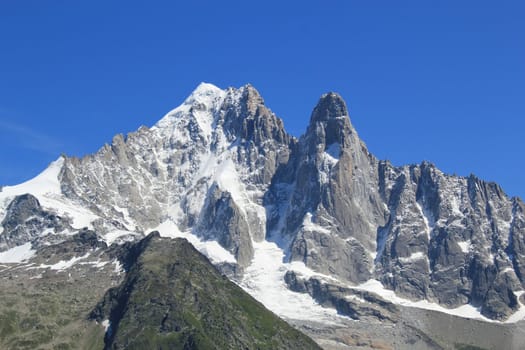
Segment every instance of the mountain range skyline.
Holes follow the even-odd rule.
[[[4,264],[1,273],[8,277],[13,268],[28,272],[15,278],[38,290],[76,270],[86,283],[101,271],[113,271],[98,282],[96,292],[79,305],[84,311],[95,308],[89,321],[67,312],[63,314],[98,334],[91,342],[112,342],[114,329],[124,327],[123,342],[129,341],[126,317],[118,311],[141,303],[147,282],[137,288],[138,304],[109,286],[120,280],[125,291],[136,281],[131,264],[150,239],[164,237],[164,243],[182,237],[221,271],[223,280],[229,278],[272,312],[304,331],[326,349],[333,348],[325,342],[353,342],[338,335],[357,336],[403,348],[408,344],[433,349],[469,344],[487,348],[511,349],[522,342],[525,311],[523,281],[525,274],[525,204],[518,198],[509,198],[497,183],[488,183],[473,175],[464,178],[444,173],[431,163],[397,166],[372,154],[356,132],[343,97],[335,93],[322,94],[313,110],[306,132],[298,139],[285,130],[282,120],[266,106],[262,95],[251,85],[225,89],[203,82],[179,105],[151,127],[142,127],[128,135],[117,134],[96,152],[81,158],[62,156],[32,180],[17,186],[4,186],[0,192],[0,262]],[[154,333],[167,331],[176,338],[184,318],[168,328],[158,316],[140,312]],[[147,260],[173,265],[172,252],[180,241],[163,253],[155,247]],[[18,342],[27,337],[38,343],[47,341],[36,339],[21,326],[2,341]],[[153,273],[153,280],[169,284],[172,277]],[[151,298],[161,305],[179,300]],[[392,334],[384,335],[384,328],[397,324]],[[79,291],[67,287],[63,298]],[[11,285],[6,285],[0,293],[12,294]],[[463,326],[476,324],[466,333]],[[155,342],[149,335],[140,340]],[[191,301],[202,299],[189,293]],[[207,301],[195,306],[210,307]],[[463,331],[450,333],[450,327]]]
[[[299,8],[293,4],[268,3],[264,6],[228,3],[176,4],[160,1],[158,7],[146,6],[135,2],[76,5],[61,3],[36,3],[29,7],[19,3],[0,4],[0,24],[3,53],[0,58],[0,146],[7,151],[0,153],[0,185],[12,185],[30,179],[62,153],[78,157],[94,152],[116,134],[136,130],[141,125],[151,126],[181,101],[203,80],[224,88],[251,83],[261,92],[270,108],[283,119],[287,130],[297,137],[304,132],[315,102],[324,92],[335,91],[346,99],[352,120],[369,149],[381,159],[388,159],[397,165],[431,161],[446,172],[467,176],[472,172],[484,180],[498,182],[508,194],[524,197],[520,161],[525,151],[521,135],[524,126],[522,97],[525,93],[523,3],[507,2],[503,5],[475,2],[427,4],[412,2],[403,6],[386,2],[376,5],[338,2],[328,5],[309,3]]]

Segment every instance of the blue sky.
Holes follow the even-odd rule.
[[[499,182],[507,193],[525,198],[524,173],[525,137],[525,1],[264,1],[201,1],[197,2],[153,1],[8,1],[0,1],[0,184],[14,184],[33,177],[61,154],[80,156],[94,152],[116,134],[134,131],[141,125],[151,126],[169,110],[178,105],[202,80],[224,88],[251,83],[260,91],[269,107],[284,120],[287,130],[298,137],[305,130],[311,111],[321,94],[328,91],[338,91],[348,103],[353,124],[372,152],[381,159],[388,159],[398,165],[429,160],[446,172],[466,175],[473,173],[484,179]]]

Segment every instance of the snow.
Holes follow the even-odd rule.
[[[78,264],[83,265],[92,265],[97,268],[102,268],[109,263],[109,261],[105,261],[97,260],[98,261],[81,262]]]
[[[468,253],[470,251],[471,247],[471,242],[467,241],[461,241],[456,243],[460,246],[460,248],[463,253]]]
[[[32,179],[18,185],[12,186],[4,186],[0,192],[0,222],[2,221],[6,213],[4,212],[9,204],[15,196],[30,193],[34,195],[40,201],[41,205],[45,205],[46,195],[61,195],[60,185],[58,179],[58,175],[63,165],[64,158],[60,157],[49,165],[48,168]],[[0,227],[0,235],[2,232],[4,228]]]
[[[108,246],[114,243],[121,237],[131,235],[137,235],[137,233],[135,232],[123,230],[114,230],[107,233],[103,236],[103,240],[105,241]]]
[[[111,263],[115,265],[114,272],[118,274],[122,273],[124,270],[123,266],[122,265],[118,259],[116,259]]]
[[[35,255],[36,251],[32,249],[31,243],[29,242],[24,244],[10,249],[6,251],[0,253],[0,263],[19,263],[29,259]]]
[[[321,155],[321,160],[318,165],[319,179],[321,184],[325,184],[329,182],[331,171],[334,166],[338,162],[340,154],[340,146],[337,142],[329,146]]]
[[[502,269],[500,273],[502,274],[509,273],[514,274],[515,272],[513,268],[511,267],[507,267],[503,269],[503,271]]]
[[[451,209],[453,213],[454,214],[460,217],[462,217],[464,216],[460,209],[460,204],[456,195],[451,195],[450,197],[449,195],[450,206],[451,204]]]
[[[284,263],[287,269],[294,272],[303,278],[308,279],[314,277],[318,279],[323,280],[334,282],[338,282],[338,280],[332,276],[319,273],[309,268],[301,261],[293,261],[288,263]]]
[[[525,291],[517,291],[519,292],[514,292],[514,293],[518,300],[519,309],[506,320],[505,323],[514,323],[523,320],[525,320],[525,305],[521,302],[520,298],[525,292]]]
[[[217,108],[221,105],[226,95],[227,92],[211,84],[202,82],[198,86],[193,92],[181,105],[169,112],[151,128],[153,129],[161,129],[166,128],[173,124],[179,117],[190,112],[191,107],[201,104],[207,106],[208,108],[213,107]],[[203,133],[209,136],[211,133],[213,118],[209,120],[210,112],[199,111],[197,107],[194,111],[194,117]]]
[[[70,216],[73,220],[72,226],[76,228],[89,227],[91,222],[99,217],[88,210],[72,203],[62,195],[60,183],[58,177],[64,164],[64,157],[61,156],[53,162],[42,172],[34,178],[18,185],[12,186],[5,186],[0,193],[0,221],[3,220],[7,207],[14,197],[23,194],[30,193],[38,199],[42,207],[56,210],[61,216]]]
[[[321,233],[330,234],[330,230],[327,229],[323,227],[318,224],[313,222],[313,216],[309,211],[304,217],[303,219],[302,228],[304,231],[311,232],[317,232]]]
[[[36,196],[47,194],[61,194],[60,184],[58,178],[59,173],[62,168],[64,161],[64,157],[60,157],[53,162],[42,172],[34,178],[18,185],[12,186],[5,186],[0,193],[2,199],[9,196],[12,197],[26,193],[30,193]]]
[[[418,260],[425,259],[428,257],[422,252],[415,252],[410,255],[411,256],[405,257],[399,257],[399,261],[404,263],[417,261]]]
[[[113,208],[117,211],[122,214],[123,218],[123,219],[126,223],[130,224],[134,222],[131,218],[129,213],[128,208],[125,208],[114,205]]]
[[[254,249],[254,257],[250,265],[246,269],[245,274],[239,284],[242,288],[276,314],[282,317],[290,319],[310,320],[314,320],[331,324],[337,323],[338,318],[340,317],[335,309],[328,308],[324,308],[317,303],[307,294],[294,292],[288,289],[285,283],[284,278],[286,271],[290,269],[291,265],[283,262],[284,254],[282,250],[274,243],[266,241],[253,243]]]
[[[203,241],[193,234],[189,232],[181,232],[176,224],[171,220],[167,220],[152,230],[159,232],[162,237],[177,238],[185,238],[200,252],[209,258],[214,263],[220,263],[224,262],[229,263],[236,263],[235,257],[228,251],[224,248],[216,241]]]
[[[354,295],[348,295],[344,297],[346,298],[345,299],[349,301],[355,301],[361,303],[368,303],[365,299],[358,297],[360,296]]]
[[[492,320],[484,316],[480,313],[480,309],[468,304],[455,308],[449,309],[426,300],[413,301],[399,297],[395,293],[395,292],[384,287],[379,281],[371,279],[360,285],[351,288],[359,290],[363,290],[375,293],[386,300],[398,305],[436,311],[465,318],[470,318],[490,322],[499,323],[499,321]],[[525,306],[520,303],[520,309],[515,313],[506,321],[503,323],[513,323],[525,319]],[[518,296],[525,292],[521,291],[514,294]]]
[[[432,217],[431,216],[430,213],[426,212],[419,203],[416,202],[416,206],[420,213],[424,224],[425,226],[425,232],[427,236],[429,242],[430,242],[432,230],[433,230],[433,224],[431,224],[431,220],[428,219]]]
[[[234,164],[232,160],[228,158],[218,165],[216,169],[216,173],[215,178],[219,186],[223,190],[228,191],[231,195],[233,199],[236,204],[240,205],[247,202],[247,198],[245,196],[245,191],[240,180]]]
[[[105,319],[107,320],[102,321],[101,325],[103,326],[106,332],[108,331],[106,330],[108,330],[110,326],[110,322],[109,319]]]
[[[50,265],[42,264],[37,268],[50,268],[51,270],[62,271],[67,269],[71,267],[77,263],[79,261],[87,258],[90,254],[89,252],[84,255],[78,257],[74,257],[69,260],[62,260],[57,263]]]

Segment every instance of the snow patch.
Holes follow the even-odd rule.
[[[41,196],[47,194],[55,194],[60,195],[61,191],[60,184],[58,180],[58,176],[64,163],[64,157],[60,157],[51,163],[45,170],[35,177],[21,184],[13,186],[5,186],[0,193],[1,198],[12,197],[26,193],[30,193],[36,196]]]
[[[457,243],[463,253],[468,253],[470,251],[471,247],[471,242],[469,241],[461,241]]]
[[[85,227],[90,227],[90,223],[98,217],[90,211],[83,208],[72,203],[62,195],[60,183],[58,177],[64,164],[64,157],[61,156],[53,162],[42,172],[34,178],[18,185],[12,186],[5,186],[0,192],[0,222],[4,218],[7,207],[14,197],[22,194],[30,193],[38,199],[42,207],[55,210],[62,216],[68,216],[73,219],[72,226],[79,229]]]
[[[212,113],[204,113],[200,110],[201,106],[216,109],[221,105],[226,95],[227,92],[211,84],[202,82],[181,105],[167,113],[164,117],[155,124],[151,129],[160,129],[167,128],[183,115],[189,113],[191,108],[194,107],[194,116],[201,130],[208,136],[211,132],[211,124],[213,121],[213,117],[210,121],[209,116]]]
[[[13,186],[5,186],[0,191],[0,222],[4,219],[6,208],[15,196],[30,193],[34,195],[40,201],[41,205],[44,205],[45,201],[44,195],[60,195],[61,193],[60,185],[58,179],[58,175],[64,163],[64,158],[60,157],[49,165],[45,170],[35,177],[21,184]],[[3,232],[2,226],[0,228]]]
[[[521,302],[520,298],[525,292],[525,291],[517,291],[519,292],[514,292],[515,296],[516,296],[518,301],[519,309],[506,320],[505,323],[514,323],[523,320],[525,320],[525,305]]]
[[[232,160],[228,158],[219,165],[216,170],[216,176],[215,178],[219,186],[223,190],[228,191],[231,195],[235,203],[240,206],[244,203],[246,203],[245,192],[236,170],[235,165]]]
[[[123,272],[124,272],[124,269],[122,265],[118,259],[115,260],[111,263],[114,264],[114,272],[119,275]]]
[[[50,268],[51,270],[62,271],[67,269],[71,267],[77,263],[79,261],[87,258],[90,254],[89,252],[84,255],[78,257],[74,257],[69,260],[62,260],[55,264],[50,265],[42,264],[37,268]]]
[[[433,230],[434,221],[431,217],[431,214],[424,210],[420,204],[416,202],[416,206],[420,213],[425,227],[425,232],[427,236],[429,243],[431,239],[431,234]]]
[[[456,308],[450,309],[444,307],[426,300],[413,301],[399,297],[395,293],[395,292],[384,287],[381,282],[372,279],[360,285],[351,288],[359,290],[363,290],[375,293],[386,300],[398,305],[436,311],[465,318],[469,318],[476,319],[488,322],[501,323],[501,322],[490,319],[481,314],[480,309],[468,304]],[[520,302],[520,309],[515,313],[506,321],[503,323],[513,323],[521,320],[525,318],[525,307]],[[525,291],[521,291],[514,294],[519,297]]]
[[[102,268],[109,263],[109,261],[105,261],[97,260],[98,261],[81,262],[78,264],[83,265],[92,265],[97,268]]]
[[[158,231],[162,237],[177,238],[185,238],[200,252],[205,255],[214,263],[219,263],[223,262],[230,263],[236,263],[235,257],[228,251],[224,248],[216,241],[203,241],[193,234],[189,232],[181,232],[176,224],[171,220],[167,220],[152,230]]]
[[[303,219],[302,228],[304,231],[311,232],[318,232],[326,234],[330,234],[332,232],[318,224],[313,222],[313,215],[309,212],[307,213],[306,213]]]
[[[286,263],[287,269],[294,272],[304,278],[307,279],[314,277],[318,279],[327,281],[338,282],[338,280],[331,276],[319,273],[310,269],[301,261],[291,261],[293,262]]]
[[[287,288],[284,280],[284,276],[287,271],[292,268],[291,264],[283,263],[284,253],[275,243],[265,241],[253,243],[254,249],[254,257],[250,266],[247,267],[240,285],[242,288],[276,314],[282,317],[290,319],[315,320],[332,324],[337,323],[338,318],[343,317],[338,315],[336,309],[324,308],[313,300],[308,294],[294,292]],[[298,264],[293,266],[297,268]]]
[[[404,263],[417,261],[422,259],[426,259],[428,257],[422,252],[415,252],[410,255],[411,256],[405,257],[399,257],[398,259],[399,261]]]
[[[132,231],[120,230],[114,230],[107,233],[103,236],[103,240],[105,241],[108,246],[114,243],[121,237],[125,237],[131,235],[138,235],[138,233]],[[124,239],[124,241],[129,241],[125,239]]]
[[[29,259],[35,255],[36,251],[32,249],[32,246],[30,242],[24,244],[10,249],[6,251],[0,253],[0,263],[19,263]]]

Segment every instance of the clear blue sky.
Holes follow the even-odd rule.
[[[62,153],[79,156],[94,152],[116,134],[134,131],[141,125],[151,126],[169,110],[178,105],[202,80],[224,88],[251,83],[260,91],[269,107],[284,120],[287,130],[297,136],[304,131],[312,109],[323,92],[338,91],[347,101],[353,123],[373,154],[399,165],[430,160],[446,172],[466,175],[473,173],[484,179],[499,182],[510,195],[525,197],[525,1],[264,1],[110,1],[0,0],[0,184],[15,184],[34,176]]]

